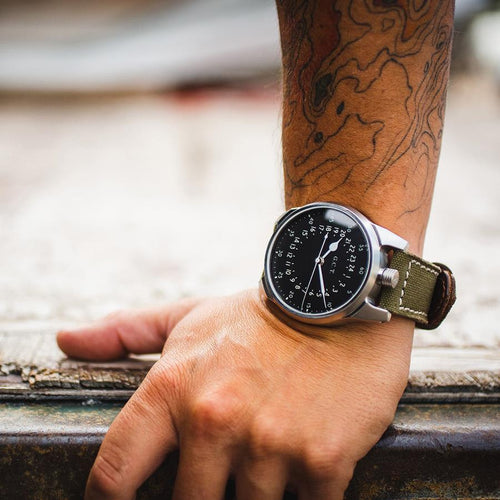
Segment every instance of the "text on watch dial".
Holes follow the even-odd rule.
[[[368,241],[364,232],[355,219],[341,211],[330,208],[316,207],[299,214],[288,221],[280,228],[270,252],[269,259],[270,280],[283,305],[300,312],[313,315],[327,313],[337,310],[353,300],[365,282],[370,260]]]

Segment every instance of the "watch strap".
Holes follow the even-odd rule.
[[[456,299],[456,287],[454,277],[450,269],[441,264],[428,262],[416,256],[400,250],[395,250],[389,268],[399,271],[399,280],[395,288],[383,287],[380,299],[379,306],[396,315],[409,318],[415,321],[417,327],[425,329],[434,329],[441,323],[448,313]]]

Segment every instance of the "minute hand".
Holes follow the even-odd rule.
[[[326,297],[325,295],[326,293],[324,281],[322,270],[322,266],[320,262],[317,267],[319,274],[320,283],[321,291],[325,308],[326,310],[327,306],[326,301]]]
[[[330,253],[336,251],[338,248],[340,242],[342,241],[343,237],[337,241],[330,244],[326,253],[322,256],[321,257],[322,260],[326,258]]]

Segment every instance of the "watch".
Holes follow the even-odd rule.
[[[336,324],[340,321],[357,320],[388,322],[393,314],[414,320],[418,327],[428,329],[436,328],[446,316],[455,301],[456,295],[455,279],[450,269],[441,264],[428,262],[407,252],[408,242],[387,229],[375,224],[355,209],[333,203],[319,202],[291,209],[281,216],[276,225],[266,251],[264,270],[261,283],[267,299],[285,315],[303,323],[326,326]]]

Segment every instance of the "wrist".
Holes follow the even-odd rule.
[[[389,349],[402,352],[410,355],[415,325],[413,321],[403,317],[392,317],[388,323],[379,323],[345,319],[332,326],[311,325],[293,319],[282,312],[266,295],[261,286],[255,298],[259,303],[259,307],[263,312],[267,322],[271,322],[274,329],[299,339],[306,337],[326,343],[348,342],[354,344],[365,345],[367,350],[377,344],[380,348],[385,345]]]

